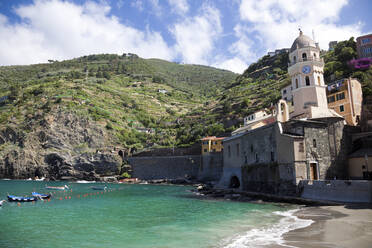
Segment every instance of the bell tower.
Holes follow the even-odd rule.
[[[328,117],[333,115],[328,109],[326,93],[326,87],[324,82],[323,73],[324,61],[320,57],[320,49],[317,43],[307,36],[300,30],[299,36],[295,40],[290,50],[289,55],[290,64],[289,62],[288,72],[291,78],[292,91],[293,97],[294,112],[291,114],[291,118],[313,118]]]

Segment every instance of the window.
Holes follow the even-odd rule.
[[[303,53],[302,56],[303,61],[306,61],[307,59],[307,54],[305,53]]]
[[[331,97],[330,95],[327,99],[329,104],[330,103],[335,102],[335,96],[333,95]]]
[[[228,147],[228,157],[231,157],[231,153],[230,144]]]
[[[286,94],[287,92],[285,88],[283,91],[283,94]]]
[[[248,162],[247,156],[245,154],[245,164],[249,163]]]
[[[271,161],[274,161],[274,152],[271,152]]]
[[[366,44],[370,42],[371,41],[370,38],[365,38],[361,40],[361,42],[362,44]]]
[[[239,148],[240,144],[236,144],[236,148],[237,156],[239,156],[239,152],[241,152],[239,150],[240,146]]]
[[[339,110],[340,108],[340,112],[344,112],[344,106],[342,105],[340,105]]]
[[[296,89],[298,88],[298,79],[295,79]]]
[[[343,92],[341,93],[336,95],[337,102],[339,100],[345,99],[345,93]]]
[[[207,152],[207,149],[204,149],[204,152]]]
[[[321,81],[320,76],[317,77],[318,83],[318,85],[321,85]]]
[[[304,146],[303,142],[300,142],[299,145],[299,152],[304,152]]]
[[[293,62],[296,63],[296,56],[293,57]]]
[[[253,152],[253,145],[251,145],[251,152]]]
[[[313,147],[316,148],[317,147],[316,140],[317,139],[313,139]]]
[[[306,86],[309,86],[310,84],[310,80],[308,76],[306,76],[305,79],[306,82]]]
[[[316,53],[314,53],[314,58],[316,58]]]
[[[258,154],[256,153],[255,155],[255,159],[256,163],[259,162]]]
[[[287,101],[287,97],[284,97],[284,100]]]

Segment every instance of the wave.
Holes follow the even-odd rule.
[[[277,215],[283,216],[279,222],[270,227],[264,228],[252,229],[247,232],[232,239],[227,242],[228,244],[223,247],[228,248],[236,248],[261,247],[265,247],[273,245],[282,245],[288,247],[294,247],[283,244],[286,242],[283,238],[283,235],[288,232],[297,229],[304,228],[311,225],[315,221],[306,219],[301,219],[294,215],[299,209],[293,209],[295,210],[281,211],[272,212]]]
[[[96,183],[96,181],[89,181],[83,180],[79,180],[75,182],[78,183],[83,184],[88,183]]]

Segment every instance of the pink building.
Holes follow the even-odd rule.
[[[357,48],[358,58],[372,58],[372,34],[368,34],[368,35],[361,36],[356,39],[357,45],[356,43]]]

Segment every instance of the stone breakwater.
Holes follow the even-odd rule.
[[[325,206],[342,205],[342,203],[335,202],[323,200],[316,200],[300,198],[301,197],[284,196],[255,192],[241,191],[233,189],[222,189],[214,188],[210,185],[199,184],[193,191],[197,195],[201,197],[220,199],[228,200],[232,200],[246,202],[267,202],[284,203],[301,205],[312,206]]]

